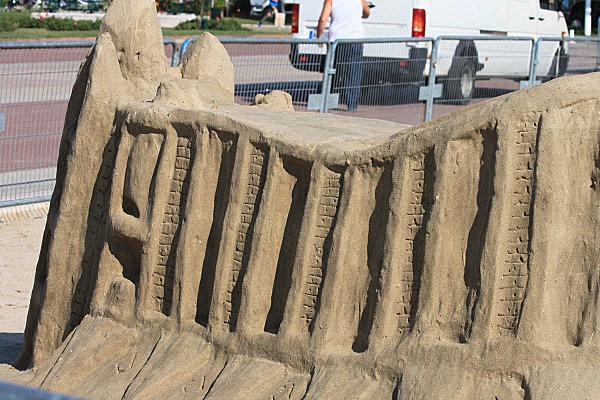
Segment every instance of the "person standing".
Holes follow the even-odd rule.
[[[261,27],[263,22],[267,19],[272,17],[275,19],[278,13],[279,1],[277,0],[270,0],[269,5],[265,9],[262,17],[259,21],[257,25],[259,27]],[[283,0],[280,1],[283,2]]]
[[[323,6],[317,29],[317,38],[322,38],[328,20],[331,19],[328,35],[329,41],[333,42],[338,39],[363,39],[365,35],[362,20],[370,17],[370,8],[365,0],[324,0]],[[360,98],[360,94],[363,71],[363,44],[357,43],[337,46],[335,59],[336,71],[336,81],[341,87],[342,97],[350,112],[356,111]]]

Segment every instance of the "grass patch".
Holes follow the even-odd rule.
[[[235,16],[231,18],[236,20],[241,24],[249,24],[256,25],[258,18],[257,18],[256,18]]]
[[[52,31],[41,28],[20,28],[10,32],[0,32],[0,40],[34,39],[72,38],[95,38],[97,34],[97,30],[89,31]]]
[[[83,20],[79,21],[68,18],[64,19],[53,17],[49,17],[42,19],[32,18],[30,13],[26,12],[0,12],[0,32],[13,32],[19,29],[46,29],[50,31],[94,31],[99,29],[100,25],[100,21]]]
[[[274,31],[262,30],[237,30],[233,31],[223,30],[209,30],[207,31],[218,37],[224,36],[229,37],[245,37],[251,35],[256,35],[267,34],[273,35]],[[162,31],[164,37],[171,37],[178,36],[193,37],[197,36],[206,31],[200,30],[179,30],[172,28],[163,28]]]
[[[206,30],[213,31],[211,30],[226,31],[238,31],[249,30],[243,27],[236,19],[230,18],[225,18],[221,20],[208,20],[202,19],[201,22],[197,20],[191,20],[179,23],[174,29],[181,30]],[[199,24],[201,27],[200,29]]]

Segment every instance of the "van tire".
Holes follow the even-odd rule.
[[[472,97],[475,89],[476,71],[477,71],[475,61],[471,58],[464,58],[462,59],[455,59],[448,73],[448,77],[444,82],[444,103],[456,105],[464,105],[468,104]]]

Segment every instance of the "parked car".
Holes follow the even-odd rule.
[[[584,27],[585,13],[585,2],[581,1],[573,5],[568,15],[567,20],[567,25],[571,28],[577,29]],[[598,25],[598,19],[600,16],[600,1],[592,1],[592,16],[591,20],[593,29],[597,29]]]
[[[371,17],[363,21],[366,38],[401,38],[422,37],[435,38],[446,35],[462,35],[465,39],[443,42],[440,51],[443,55],[437,64],[437,74],[444,82],[444,98],[466,102],[472,97],[476,78],[489,79],[499,77],[520,80],[528,76],[530,68],[531,43],[527,41],[476,41],[479,36],[496,36],[500,39],[507,36],[556,37],[557,41],[542,42],[540,49],[540,61],[537,68],[540,79],[545,80],[564,74],[568,63],[568,49],[559,47],[560,38],[567,34],[567,25],[558,0],[456,0],[452,1],[430,0],[372,0]],[[422,81],[429,73],[429,58],[431,54],[431,45],[426,42],[409,42],[392,47],[382,46],[365,46],[363,54],[365,63],[363,80],[368,86],[370,78],[379,82],[409,82]],[[295,0],[292,19],[293,38],[315,38],[323,0]],[[323,70],[325,48],[309,45],[294,45],[291,49],[290,59],[295,68],[313,71],[319,64]]]

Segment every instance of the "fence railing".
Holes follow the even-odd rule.
[[[530,37],[520,37],[486,36],[477,37],[461,36],[440,36],[435,41],[431,56],[432,62],[429,72],[425,114],[424,121],[430,121],[434,115],[434,103],[438,109],[438,116],[454,111],[457,106],[464,106],[477,98],[477,76],[480,70],[485,71],[485,78],[494,78],[501,77],[508,81],[520,81],[531,76],[535,43],[535,39]],[[515,85],[503,81],[502,88],[511,91],[515,89]],[[483,95],[484,99],[491,97]]]
[[[426,75],[430,53],[434,43],[432,38],[394,38],[390,39],[339,40],[333,43],[326,70],[328,78],[324,104],[330,105],[319,111],[390,120],[397,122],[414,125],[423,122],[426,94]]]
[[[600,38],[545,38],[493,36],[446,36],[436,38],[400,38],[326,41],[286,39],[230,38],[221,39],[231,57],[235,72],[235,97],[238,104],[250,104],[256,95],[281,90],[291,93],[296,111],[325,112],[389,120],[414,125],[454,111],[467,104],[484,100],[540,83],[558,76],[600,71]],[[68,100],[80,63],[93,45],[94,41],[61,41],[57,42],[0,42],[0,207],[29,203],[49,199],[54,184],[56,159]],[[193,39],[186,40],[180,48],[175,40],[165,39],[165,52],[175,67]]]
[[[560,54],[558,64],[553,64],[559,71],[559,75],[576,75],[600,71],[600,38],[590,38],[583,37],[579,38],[564,38],[563,45]],[[545,46],[556,44],[556,38],[550,38],[542,37],[537,40],[536,44],[536,48],[541,48]],[[534,77],[536,80],[539,75],[536,70]],[[534,60],[539,59],[534,56]],[[541,81],[537,80],[538,84]]]
[[[221,42],[227,50],[234,66],[236,102],[240,104],[251,104],[257,94],[266,94],[274,90],[281,90],[290,93],[294,101],[296,111],[319,111],[323,106],[322,101],[326,100],[321,94],[322,88],[326,86],[327,75],[323,73],[323,67],[330,53],[331,43],[327,41],[315,40],[235,38],[222,38]],[[301,61],[298,54],[304,54],[305,58]],[[186,46],[184,41],[183,52]]]
[[[93,40],[79,41],[27,42],[0,42],[0,207],[9,206],[48,200],[53,190],[56,171],[56,160],[68,102],[73,84],[82,61],[95,43]],[[179,45],[174,39],[165,39],[165,52],[174,67],[179,63]]]
[[[278,89],[290,92],[298,111],[316,111],[383,119],[414,125],[455,111],[458,107],[540,83],[537,78],[543,75],[543,80],[564,74],[558,63],[553,67],[554,75],[548,71],[558,49],[563,49],[566,38],[545,38],[539,41],[531,37],[490,36],[445,36],[436,38],[396,38],[349,40],[339,40],[330,45],[325,41],[281,39],[221,39],[231,54],[236,73],[236,100],[243,104],[250,102],[256,94]],[[185,41],[180,49],[182,55],[195,37]]]

